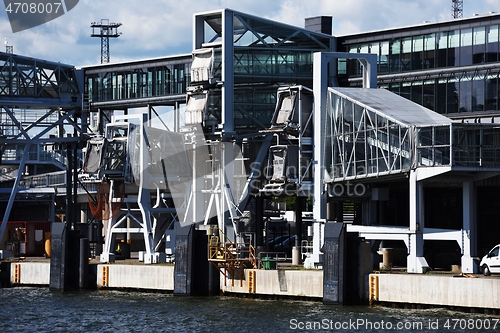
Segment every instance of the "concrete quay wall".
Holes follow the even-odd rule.
[[[135,264],[131,265],[123,264],[112,264],[110,265],[98,265],[97,270],[97,288],[132,289],[143,289],[165,291],[174,291],[174,265],[153,265]]]
[[[273,270],[251,269],[246,269],[243,281],[236,276],[234,280],[230,278],[225,278],[221,275],[220,288],[223,293],[248,294],[255,295],[264,295],[286,297],[323,298],[323,270],[285,270],[279,269]]]
[[[46,262],[25,262],[11,263],[10,272],[10,285],[50,285],[50,262]]]
[[[387,303],[416,304],[436,306],[487,309],[500,309],[500,277],[469,277],[455,277],[449,274],[370,274],[368,283],[370,287],[369,297],[377,302]],[[282,269],[268,270],[246,269],[243,280],[236,276],[232,279],[221,275],[220,284],[220,290],[224,293],[261,296],[294,297],[317,299],[323,299],[323,270],[286,270]],[[151,290],[172,292],[174,288],[174,265],[113,264],[97,264],[97,288]],[[50,286],[50,262],[10,262],[10,285],[25,285]]]
[[[491,278],[479,277],[454,277],[451,275],[443,275],[383,274],[370,274],[370,294],[372,299],[379,302],[417,304],[450,307],[456,307],[490,309],[500,309],[500,279],[495,277]]]

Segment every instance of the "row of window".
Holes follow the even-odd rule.
[[[90,100],[92,102],[135,98],[157,96],[162,96],[172,94],[184,94],[189,81],[189,64],[176,65],[148,68],[119,72],[109,72],[87,75]]]
[[[348,46],[348,53],[370,53],[378,55],[378,73],[393,73],[436,68],[462,66],[484,63],[495,62],[499,60],[499,25],[488,25],[479,27],[454,30],[393,39]],[[362,69],[357,61],[350,61],[348,75],[360,75]],[[339,65],[341,75],[345,69],[345,65]]]
[[[409,82],[397,82],[386,84],[382,84],[378,87],[387,89],[441,114],[448,114],[466,112],[474,112],[495,111],[500,109],[498,97],[500,96],[499,73],[497,72],[486,75],[478,75],[464,76],[460,78],[454,77],[443,78]]]
[[[313,53],[310,51],[273,50],[237,49],[234,53],[234,71],[235,75],[249,75],[270,76],[281,75],[293,77],[299,76],[304,77],[312,77],[313,68]]]

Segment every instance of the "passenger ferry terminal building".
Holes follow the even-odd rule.
[[[25,254],[38,255],[42,227],[32,226],[32,221],[47,221],[66,227],[67,232],[89,236],[92,252],[106,262],[115,260],[117,244],[142,253],[145,264],[184,258],[180,253],[194,253],[196,246],[189,233],[210,234],[208,257],[220,270],[238,270],[238,264],[219,257],[227,244],[249,244],[258,251],[270,251],[269,241],[284,233],[295,236],[293,243],[300,251],[298,260],[308,268],[322,267],[331,273],[324,275],[338,282],[334,267],[345,269],[353,260],[333,249],[345,239],[359,245],[360,256],[375,257],[379,249],[394,248],[394,265],[404,266],[412,274],[459,265],[463,273],[478,273],[478,258],[500,241],[500,134],[499,83],[500,61],[500,13],[343,36],[332,36],[330,17],[308,18],[304,29],[227,9],[194,14],[193,53],[121,63],[110,63],[82,68],[0,52],[3,64],[0,80],[0,143],[4,214],[0,231],[0,249],[7,249],[17,228],[24,228]],[[280,202],[284,198],[294,206],[295,218],[284,229]],[[188,260],[176,266],[176,276],[187,270]],[[53,241],[66,234],[53,228]],[[176,282],[176,289],[186,285]]]

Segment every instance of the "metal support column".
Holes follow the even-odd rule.
[[[417,171],[411,169],[409,178],[410,184],[409,183],[410,219],[410,230],[408,246],[407,267],[407,271],[410,273],[424,273],[424,270],[428,269],[428,265],[424,256],[424,242],[423,238],[424,222],[424,218],[423,213],[424,209],[423,190],[422,182],[417,181]]]

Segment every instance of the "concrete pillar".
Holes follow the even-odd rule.
[[[473,181],[463,182],[463,215],[462,246],[462,255],[461,264],[463,273],[477,273],[478,269],[474,264],[473,258],[476,254],[477,247],[476,242],[476,238],[477,224],[475,210],[476,212],[475,190]]]
[[[409,194],[410,210],[410,233],[409,242],[407,245],[409,248],[407,260],[407,271],[410,273],[422,273],[429,267],[424,257],[424,242],[423,238],[424,222],[424,211],[423,188],[422,183],[417,181],[417,171],[411,169],[410,174]]]

